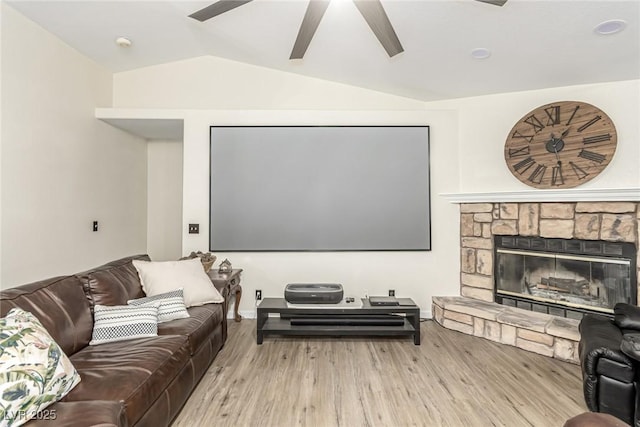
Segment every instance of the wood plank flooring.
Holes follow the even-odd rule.
[[[230,322],[227,342],[173,424],[174,427],[211,426],[421,426],[562,426],[567,419],[587,410],[583,400],[581,374],[578,366],[446,329],[431,321],[422,322],[422,344],[416,347],[410,338],[327,338],[265,337],[263,345],[256,345],[256,320],[245,319],[240,323]]]

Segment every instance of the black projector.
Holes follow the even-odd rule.
[[[319,283],[312,283],[310,284],[288,284],[285,288],[285,300],[292,304],[336,304],[342,301],[343,297],[343,289],[341,284]]]

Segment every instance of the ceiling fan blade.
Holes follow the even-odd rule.
[[[399,53],[403,52],[404,50],[396,34],[380,1],[381,0],[353,0],[356,6],[373,32],[376,36],[390,57],[392,57]]]
[[[250,2],[251,0],[220,0],[200,10],[195,12],[188,16],[202,22]]]
[[[324,14],[329,4],[330,0],[310,0],[290,56],[290,59],[302,59],[313,37]]]
[[[508,1],[506,0],[475,0],[482,2],[498,6],[502,6]]]

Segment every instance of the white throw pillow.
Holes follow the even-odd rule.
[[[125,305],[123,306],[112,306],[94,305],[94,326],[92,334],[92,339],[88,345],[96,345],[111,342],[121,341],[140,338],[157,336],[157,329],[158,311],[159,303],[141,307]]]
[[[161,323],[176,319],[188,318],[190,316],[185,306],[182,288],[176,290],[154,296],[146,297],[127,301],[127,304],[134,306],[146,306],[159,304],[158,311],[158,323]]]
[[[183,288],[185,306],[189,307],[203,305],[209,303],[222,303],[224,299],[214,286],[208,275],[205,273],[199,258],[184,260],[160,262],[133,260],[133,264],[138,272],[143,290],[147,296],[154,296],[174,290],[178,288]]]
[[[0,425],[15,427],[25,423],[39,414],[51,404],[61,399],[81,381],[80,376],[66,355],[35,316],[19,308],[12,308],[5,318],[0,319]]]

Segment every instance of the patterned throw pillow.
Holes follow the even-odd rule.
[[[126,306],[112,306],[94,305],[94,326],[91,340],[88,345],[93,345],[139,338],[157,336],[158,304],[154,304],[141,307],[125,305]]]
[[[185,305],[183,295],[183,289],[179,287],[179,289],[154,296],[141,298],[127,301],[128,305],[139,306],[145,306],[159,304],[158,311],[158,323],[161,323],[176,319],[186,318],[190,317]]]
[[[48,406],[64,397],[74,387],[80,382],[80,377],[68,358],[34,315],[19,308],[13,308],[5,318],[0,319],[0,426],[20,426],[38,415]]]

